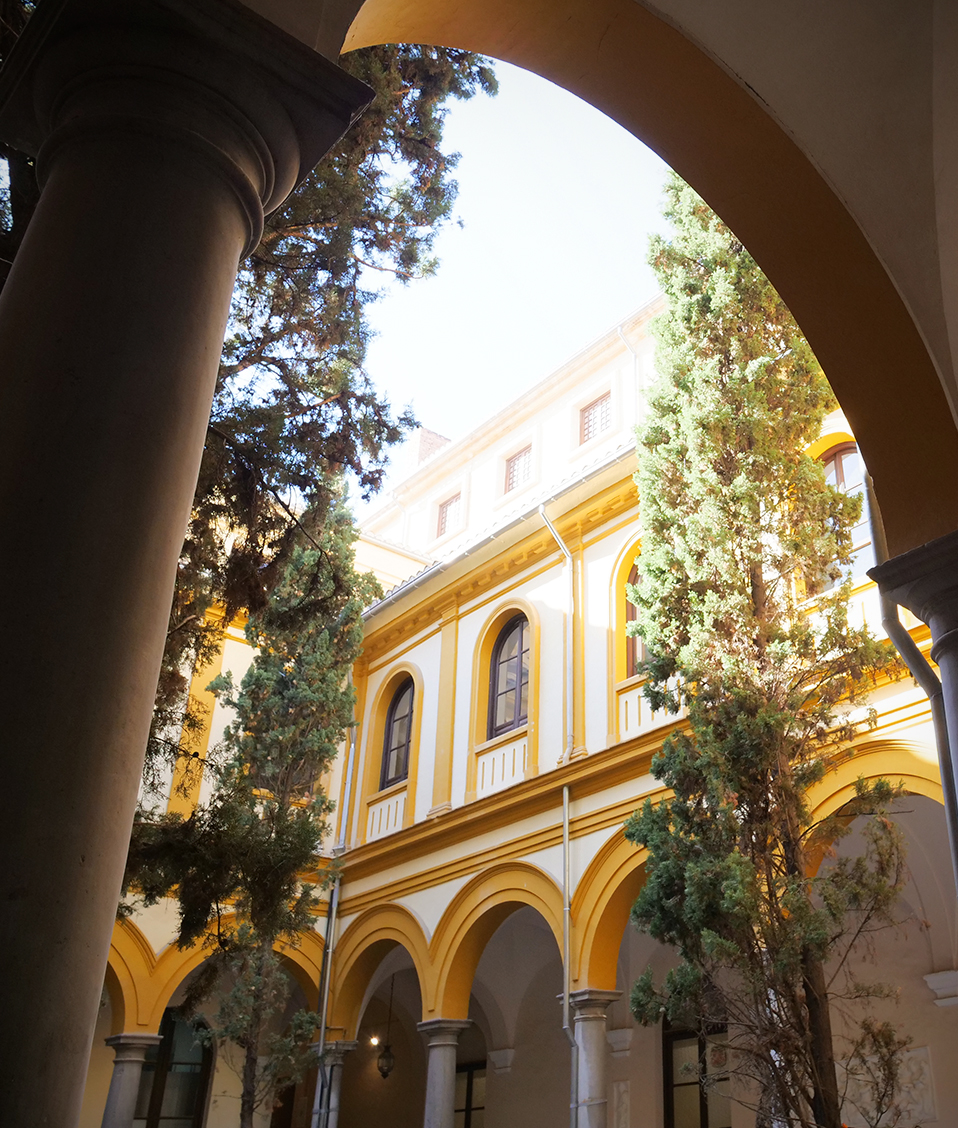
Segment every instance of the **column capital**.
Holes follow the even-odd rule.
[[[115,1050],[115,1062],[128,1061],[144,1061],[147,1050],[151,1047],[158,1045],[163,1040],[159,1034],[136,1032],[124,1032],[105,1038],[105,1044]]]
[[[570,1003],[575,1013],[574,1017],[576,1022],[583,1020],[594,1019],[605,1020],[608,1006],[621,997],[622,992],[603,990],[592,988],[584,988],[570,993]]]
[[[246,252],[258,243],[264,213],[276,208],[346,129],[371,99],[370,88],[238,2],[226,0],[66,0],[62,4],[40,5],[10,56],[0,80],[0,137],[37,158],[37,173],[42,185],[55,154],[65,145],[103,133],[139,132],[157,147],[165,140],[190,145],[232,186],[250,220]]]
[[[905,607],[931,627],[935,641],[958,626],[958,532],[954,532],[913,549],[869,570],[868,574],[878,585],[883,594]]]
[[[459,1034],[473,1024],[471,1020],[457,1020],[438,1018],[417,1023],[417,1030],[427,1035],[430,1047],[440,1045],[458,1045]]]
[[[323,1053],[324,1060],[329,1064],[342,1066],[344,1061],[345,1054],[358,1048],[358,1041],[354,1040],[338,1040],[338,1041],[326,1043]]]

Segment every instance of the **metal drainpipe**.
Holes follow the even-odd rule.
[[[570,1014],[571,972],[571,866],[569,812],[569,786],[564,784],[562,815],[563,839],[563,973],[562,1026],[570,1045],[571,1068],[570,1089],[570,1127],[577,1128],[579,1099],[578,1092],[578,1059],[579,1051]],[[565,558],[569,580],[569,609],[567,621],[566,672],[566,704],[567,746],[562,762],[570,763],[574,747],[574,678],[573,651],[575,602],[574,569],[572,554],[545,513],[544,505],[539,505],[539,513]]]
[[[579,1051],[570,1014],[571,962],[571,906],[570,799],[569,786],[565,784],[562,791],[563,845],[563,984],[562,1017],[563,1029],[570,1043],[571,1065],[570,1096],[570,1128],[578,1128],[578,1063]]]
[[[317,1050],[318,1072],[310,1128],[325,1128],[329,1117],[331,1093],[331,1071],[327,1071],[323,1058],[326,1040],[326,1029],[330,991],[332,958],[335,945],[335,929],[337,920],[341,878],[337,877],[331,890],[327,919],[319,988],[320,998],[320,1034]],[[350,800],[356,748],[356,720],[354,712],[349,733],[343,808],[341,813],[339,837],[333,849],[333,857],[340,857],[346,850],[347,825],[350,812]],[[353,687],[352,670],[348,675],[348,686]]]
[[[956,893],[958,897],[958,793],[951,756],[941,682],[899,618],[897,603],[880,591],[882,625],[912,676],[929,698],[942,781],[947,829]],[[885,563],[889,558],[885,533],[872,478],[866,472],[865,481],[871,535],[877,564]]]
[[[566,560],[568,577],[568,613],[566,627],[566,717],[567,736],[566,750],[560,763],[567,763],[571,761],[574,746],[573,649],[574,641],[575,587],[574,568],[572,554],[545,513],[544,505],[539,505],[538,511]]]

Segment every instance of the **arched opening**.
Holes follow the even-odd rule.
[[[435,0],[402,5],[393,0],[366,0],[348,31],[343,49],[384,42],[424,42],[477,50],[529,69],[579,95],[641,138],[696,188],[745,242],[789,304],[821,361],[850,420],[874,478],[893,555],[953,530],[958,523],[958,437],[935,367],[920,333],[882,260],[825,175],[785,128],[734,74],[672,23],[632,0],[606,0],[586,5],[570,0],[546,8],[537,0],[502,6],[501,0],[480,0],[452,7]],[[902,395],[902,378],[908,372],[908,392]],[[919,497],[916,481],[930,483]]]

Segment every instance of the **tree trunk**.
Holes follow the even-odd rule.
[[[257,1039],[251,1039],[245,1047],[242,1077],[242,1084],[240,1118],[240,1128],[253,1128],[253,1119],[255,1108],[256,1082],[258,1058],[257,1049]]]
[[[810,1041],[810,1050],[813,1072],[813,1105],[812,1110],[817,1128],[842,1128],[841,1112],[834,1055],[828,995],[822,961],[806,949],[803,955],[803,983],[805,992]]]

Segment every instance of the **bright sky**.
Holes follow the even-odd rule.
[[[646,263],[648,232],[665,227],[659,213],[666,166],[655,154],[599,111],[539,77],[505,64],[497,64],[500,95],[453,104],[447,120],[445,147],[462,155],[456,174],[460,189],[456,211],[464,226],[449,226],[436,241],[440,266],[436,277],[396,288],[372,307],[370,320],[378,335],[370,350],[367,368],[395,406],[411,405],[421,424],[455,440],[505,405],[655,294],[656,286]]]

